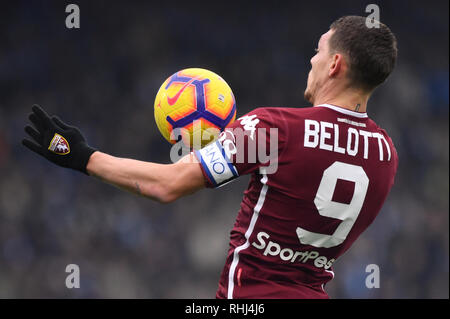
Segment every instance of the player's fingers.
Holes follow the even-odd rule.
[[[41,119],[37,117],[38,116],[34,113],[30,113],[28,116],[29,119],[34,125],[39,126],[41,125]]]
[[[37,131],[32,127],[28,125],[25,128],[25,132],[31,137],[38,143],[42,145],[43,141],[43,139],[42,134]]]
[[[41,119],[37,117],[35,113],[30,113],[28,117],[30,121],[35,127],[38,131],[42,133],[44,130],[43,123]]]
[[[69,125],[68,125],[61,120],[57,116],[53,116],[52,119],[54,123],[62,129],[68,129],[70,128]]]
[[[22,142],[23,145],[32,151],[37,153],[41,155],[45,155],[42,153],[44,153],[43,148],[39,145],[27,139],[23,139]]]
[[[50,116],[38,105],[36,104],[32,106],[32,110],[37,117],[37,118],[41,120],[44,126],[48,126],[50,123]]]

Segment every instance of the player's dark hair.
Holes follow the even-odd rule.
[[[330,27],[334,32],[329,41],[330,51],[333,53],[337,52],[342,53],[348,58],[349,68],[349,78],[353,86],[359,88],[370,91],[385,81],[393,70],[396,63],[397,55],[397,41],[395,36],[387,26],[380,22],[378,27],[368,27],[366,24],[366,17],[356,16],[344,16],[333,22]]]

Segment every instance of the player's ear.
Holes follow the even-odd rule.
[[[339,73],[343,69],[344,59],[342,55],[342,54],[337,53],[332,55],[329,70],[329,77],[334,77],[338,75]]]

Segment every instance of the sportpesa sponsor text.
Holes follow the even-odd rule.
[[[328,260],[326,256],[320,256],[318,252],[313,250],[311,251],[295,251],[290,248],[283,248],[276,242],[269,240],[270,234],[261,231],[256,235],[257,241],[252,242],[252,246],[261,251],[264,256],[274,256],[279,258],[284,261],[289,261],[292,263],[300,263],[313,262],[315,267],[320,268],[329,269],[332,265],[335,260],[334,258]],[[268,240],[270,241],[266,242]]]

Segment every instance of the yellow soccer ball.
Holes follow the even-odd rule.
[[[236,104],[234,96],[230,87],[220,76],[209,70],[198,68],[189,68],[177,72],[168,78],[161,86],[155,98],[154,109],[155,120],[159,130],[166,140],[173,144],[181,140],[187,146],[198,149],[215,140],[223,129],[235,121],[236,113]]]

